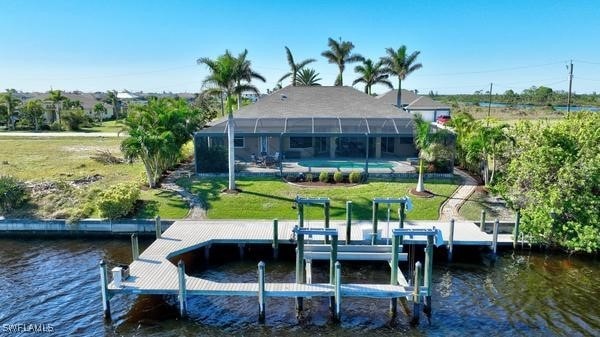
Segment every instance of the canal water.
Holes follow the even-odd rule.
[[[327,300],[322,298],[305,299],[305,314],[299,322],[295,316],[293,299],[267,299],[267,316],[265,325],[257,324],[257,298],[191,297],[189,301],[189,318],[179,319],[176,299],[172,297],[119,295],[111,300],[113,319],[109,324],[103,321],[99,284],[98,260],[105,258],[110,266],[131,261],[130,243],[126,240],[30,240],[0,239],[0,335],[19,336],[7,330],[19,324],[34,324],[50,326],[56,336],[209,336],[233,335],[256,336],[371,336],[394,335],[419,336],[596,336],[600,335],[600,262],[594,259],[545,254],[526,251],[515,254],[505,251],[493,267],[475,252],[459,258],[460,262],[449,264],[437,260],[434,266],[433,315],[430,325],[425,318],[417,328],[410,328],[404,315],[393,321],[387,315],[388,301],[375,299],[342,299],[342,323],[336,325],[329,320]],[[248,256],[244,262],[238,260],[236,247],[229,262],[219,261],[206,268],[197,268],[196,274],[215,281],[256,282],[256,255]],[[386,283],[389,279],[389,268],[384,264],[358,264],[344,263],[342,277],[344,282]],[[267,261],[267,281],[294,281],[293,265],[291,261]],[[328,264],[316,264],[313,270],[314,282],[327,281]],[[142,250],[150,242],[140,242]]]

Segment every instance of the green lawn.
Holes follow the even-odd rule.
[[[468,220],[480,220],[481,216],[481,210],[486,210],[486,221],[493,221],[494,218],[509,220],[514,219],[514,212],[504,207],[498,203],[494,203],[488,196],[487,192],[478,189],[468,199],[459,210],[459,214],[464,218]]]
[[[87,132],[118,132],[122,130],[124,126],[117,121],[111,120],[109,121],[105,121],[99,124],[89,128],[82,128],[82,130],[80,131]]]
[[[37,217],[41,218],[56,217],[67,217],[77,207],[93,198],[93,191],[100,191],[113,184],[124,182],[135,182],[142,185],[146,182],[142,163],[108,165],[91,159],[99,150],[108,150],[117,157],[122,157],[119,147],[123,138],[105,137],[0,137],[0,175],[9,175],[25,181],[36,182],[52,182],[58,186],[58,190],[46,195],[34,195],[27,206],[10,216]],[[157,214],[164,218],[182,218],[188,213],[187,204],[179,197],[156,190],[151,191],[142,191],[143,208],[135,216],[140,217],[153,217]],[[100,174],[100,179],[94,182],[76,187],[70,185],[72,181]]]
[[[237,187],[243,191],[238,194],[224,194],[220,192],[226,187],[226,179],[205,179],[191,181],[187,179],[180,179],[178,183],[197,194],[208,203],[208,209],[207,216],[212,219],[295,219],[297,215],[296,210],[292,209],[293,200],[296,195],[308,197],[329,197],[331,201],[331,213],[332,219],[345,219],[345,202],[349,200],[353,201],[353,219],[371,219],[372,213],[371,202],[374,197],[400,197],[406,195],[411,187],[415,187],[415,182],[377,182],[349,187],[339,186],[312,188],[303,188],[291,185],[276,179],[242,178],[237,180]],[[433,198],[424,199],[412,197],[414,209],[406,215],[408,219],[437,219],[440,205],[449,196],[453,193],[457,186],[454,182],[429,182],[425,183],[427,189],[436,194]],[[322,207],[314,206],[305,207],[306,221],[324,218]],[[387,219],[387,206],[380,206],[379,219]],[[397,220],[397,205],[392,212],[392,218]]]

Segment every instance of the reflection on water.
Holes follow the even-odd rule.
[[[103,322],[99,286],[98,261],[104,257],[111,266],[132,259],[128,240],[18,240],[0,239],[0,320],[1,324],[33,323],[54,325],[55,335],[130,335],[149,336],[244,335],[277,336],[351,335],[374,336],[385,335],[436,336],[503,335],[540,336],[553,335],[597,335],[600,330],[600,307],[595,302],[600,295],[600,263],[595,260],[527,252],[514,255],[507,251],[493,267],[478,263],[435,264],[434,268],[433,311],[431,326],[425,321],[416,329],[409,327],[404,316],[392,321],[387,314],[388,300],[344,298],[342,304],[342,323],[334,325],[329,318],[327,298],[305,299],[305,316],[299,321],[295,318],[294,299],[268,298],[266,324],[257,324],[257,299],[253,297],[189,297],[189,318],[182,320],[177,317],[177,305],[175,297],[119,295],[111,300],[113,322]],[[199,269],[196,274],[217,281],[256,282],[256,260],[237,261],[233,257],[232,262],[215,264],[209,269]],[[343,263],[343,282],[387,283],[390,269],[384,264],[357,264]],[[267,281],[294,282],[293,265],[291,261],[267,261]],[[327,282],[329,267],[327,263],[316,263],[313,267],[314,282]],[[149,243],[141,242],[142,249]]]

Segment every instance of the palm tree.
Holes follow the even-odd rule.
[[[119,101],[116,90],[110,90],[108,91],[104,101],[112,106],[114,119],[117,120],[119,117]]]
[[[336,64],[339,69],[339,73],[335,81],[334,86],[343,86],[343,72],[345,69],[345,64],[362,61],[365,59],[359,54],[351,54],[353,48],[354,50],[354,45],[349,41],[341,41],[341,37],[339,42],[336,41],[329,37],[328,41],[328,45],[331,49],[325,51],[320,54],[327,59],[329,63]]]
[[[353,81],[353,85],[356,85],[358,83],[365,83],[365,93],[371,96],[371,87],[376,84],[382,84],[386,86],[391,89],[394,87],[388,79],[389,76],[386,72],[386,68],[384,70],[382,60],[374,64],[371,59],[363,60],[363,64],[355,67],[355,71],[362,76]]]
[[[14,89],[7,89],[5,93],[0,96],[0,101],[3,102],[6,107],[7,117],[7,124],[10,128],[14,129],[16,120],[14,115],[16,108],[19,104],[22,101],[13,95],[17,91]]]
[[[307,65],[317,60],[313,59],[306,59],[298,63],[295,63],[293,56],[289,48],[285,46],[288,64],[290,67],[290,71],[281,77],[278,82],[281,82],[288,77],[292,77],[291,85],[296,87],[297,83],[297,76],[299,71],[303,69]]]
[[[320,86],[321,84],[317,83],[322,79],[318,77],[319,75],[314,69],[310,68],[302,68],[298,73],[297,80],[297,84],[300,86]]]
[[[416,51],[407,56],[406,46],[403,45],[395,51],[393,48],[387,48],[386,51],[387,56],[381,58],[382,63],[387,67],[387,71],[390,75],[399,77],[398,78],[397,106],[402,108],[401,99],[402,82],[410,73],[423,67],[421,63],[415,63],[416,59],[419,55],[421,51]]]
[[[239,110],[241,106],[242,97],[242,93],[246,91],[250,91],[258,95],[260,91],[254,86],[250,83],[252,79],[257,79],[266,82],[266,79],[260,74],[251,69],[251,61],[246,59],[248,52],[246,48],[237,58],[237,61],[235,75],[235,80],[236,84],[235,91],[237,95],[237,109]],[[242,83],[243,80],[247,83]]]
[[[67,97],[61,94],[63,93],[59,90],[50,90],[49,92],[49,96],[48,100],[50,100],[53,104],[55,108],[56,117],[58,121],[59,129],[61,128],[61,114],[62,102],[67,101]]]
[[[101,123],[103,120],[103,116],[105,112],[106,114],[107,109],[106,108],[102,103],[99,102],[95,104],[93,108],[93,112],[98,116],[98,119]]]
[[[209,68],[210,74],[203,80],[203,85],[213,86],[207,90],[220,93],[221,103],[224,95],[226,99],[226,104],[228,112],[228,120],[227,124],[228,134],[228,165],[229,175],[228,188],[231,192],[236,189],[235,181],[234,134],[234,127],[232,105],[232,95],[240,91],[236,84],[240,73],[240,68],[238,59],[233,56],[227,49],[224,55],[219,56],[215,61],[208,58],[199,58],[196,63],[205,65]],[[222,102],[222,113],[224,114],[224,106]]]
[[[39,130],[40,122],[42,121],[44,114],[44,106],[41,100],[36,99],[28,101],[22,109],[21,114],[24,118],[28,120],[30,124],[34,126],[34,130],[37,131]]]
[[[437,159],[443,158],[449,160],[454,153],[441,143],[451,133],[447,130],[443,129],[436,132],[431,132],[430,123],[424,120],[421,115],[417,114],[414,119],[415,129],[415,145],[419,151],[419,175],[416,190],[418,192],[425,192],[424,184],[423,180],[424,162],[433,162]]]

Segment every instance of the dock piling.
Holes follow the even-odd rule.
[[[278,258],[279,245],[278,236],[278,219],[273,219],[273,241],[272,245],[273,251],[273,258],[276,259]]]
[[[331,203],[328,202],[324,203],[324,226],[325,228],[329,228],[330,226],[330,204]],[[329,243],[329,238],[330,237],[326,236],[324,238],[324,243],[327,244]]]
[[[516,210],[515,219],[515,225],[513,231],[513,249],[516,249],[517,247],[519,234],[520,218],[520,210],[518,209]]]
[[[398,210],[399,222],[399,228],[404,228],[404,223],[406,216],[406,205],[404,201],[402,204],[401,202]],[[399,238],[399,243],[397,244],[402,245],[403,243],[403,238],[401,235]]]
[[[335,302],[334,321],[339,322],[341,318],[341,265],[339,261],[336,261],[335,266]]]
[[[132,254],[133,261],[137,260],[139,257],[139,246],[138,235],[135,233],[134,232],[131,236]]]
[[[300,284],[304,283],[304,277],[303,273],[304,269],[304,235],[299,233],[297,236],[297,242],[296,265],[296,284]],[[303,297],[296,297],[296,305],[297,317],[299,317],[303,309]]]
[[[493,230],[492,245],[492,252],[495,258],[497,251],[498,232],[499,222],[499,220],[496,218],[494,222]]]
[[[240,259],[243,260],[244,260],[245,256],[245,243],[240,243],[238,244]]]
[[[372,208],[372,223],[373,228],[372,231],[371,244],[374,245],[377,243],[377,239],[378,221],[378,209],[379,203],[375,201],[373,201]]]
[[[480,227],[480,231],[485,231],[485,228],[486,214],[485,210],[481,210]]]
[[[450,225],[448,243],[447,249],[448,251],[448,261],[450,261],[451,262],[453,258],[453,245],[454,235],[455,219],[451,219],[450,221]]]
[[[391,268],[390,285],[398,285],[398,261],[399,241],[400,235],[392,235],[392,253]],[[397,315],[397,298],[391,298],[390,303],[390,312],[393,318]]]
[[[336,274],[335,276],[337,260],[338,243],[338,239],[337,235],[331,237],[331,245],[330,268],[330,284],[336,284]],[[334,313],[336,302],[336,296],[330,296],[330,309],[333,314],[335,318],[335,311]]]
[[[107,269],[105,261],[101,260],[99,264],[100,268],[100,280],[102,296],[103,310],[103,315],[106,321],[111,319],[110,306],[110,299],[108,291],[108,280]]]
[[[433,258],[433,246],[434,236],[427,236],[427,245],[425,249],[425,253],[424,280],[424,284],[427,288],[426,293],[424,309],[423,310],[427,317],[431,319],[432,309],[431,304],[432,280],[432,276],[433,268],[432,264]]]
[[[155,225],[156,239],[160,239],[161,237],[162,231],[161,220],[160,216],[156,216],[155,221]]]
[[[352,213],[352,201],[346,201],[346,244],[350,244],[351,240],[351,233]]]
[[[259,323],[265,323],[265,264],[262,260],[258,264],[258,277],[259,287],[258,291],[259,311]]]
[[[185,270],[185,265],[183,261],[179,259],[178,266],[178,275],[179,285],[178,298],[180,306],[180,317],[185,317],[187,309],[187,298]]]
[[[421,280],[420,278],[421,270],[422,266],[420,262],[416,262],[415,267],[414,281],[413,298],[413,310],[412,314],[411,325],[415,326],[419,324],[420,316],[420,284]]]

